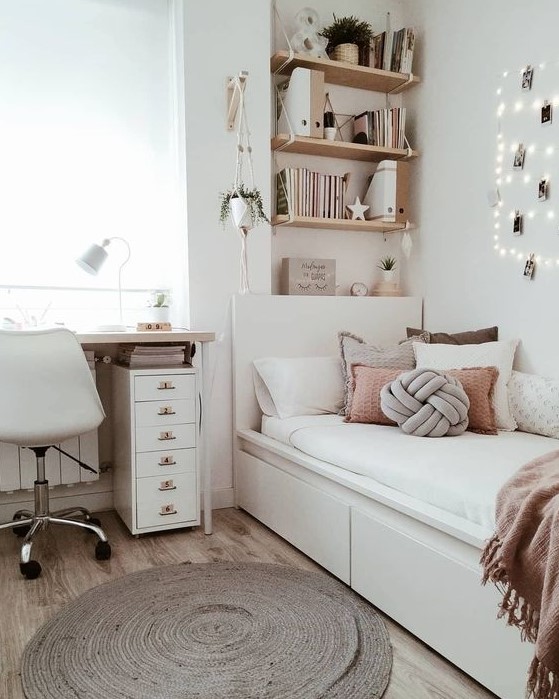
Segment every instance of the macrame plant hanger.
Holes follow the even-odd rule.
[[[244,96],[244,90],[239,77],[234,77],[234,90],[238,91],[239,101],[239,116],[237,132],[237,152],[233,193],[230,201],[231,209],[231,218],[240,235],[241,241],[240,268],[240,294],[250,293],[248,277],[247,250],[247,234],[254,226],[250,206],[242,196],[243,190],[253,191],[254,187],[254,177],[252,155],[252,149],[250,141],[250,132],[246,112]],[[243,181],[243,163],[245,156],[248,164],[248,188]]]

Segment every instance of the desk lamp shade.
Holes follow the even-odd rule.
[[[104,246],[96,244],[92,244],[76,261],[77,263],[83,270],[92,275],[96,275],[102,267],[108,256],[108,254]]]
[[[122,290],[121,277],[122,269],[130,258],[130,247],[127,241],[123,238],[114,236],[108,239],[104,239],[101,244],[92,244],[81,256],[76,259],[76,263],[85,271],[90,274],[96,275],[102,267],[108,256],[106,249],[114,240],[121,241],[126,247],[127,251],[127,255],[123,262],[119,265],[118,276],[119,324],[98,326],[97,330],[108,332],[126,332],[126,327],[123,322],[122,303]]]

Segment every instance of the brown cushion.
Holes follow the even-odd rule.
[[[395,422],[386,417],[381,408],[380,393],[383,386],[397,378],[405,369],[377,368],[353,363],[351,367],[353,395],[348,415],[344,418],[346,422],[366,423],[386,425],[396,425]]]
[[[465,368],[453,370],[445,370],[445,374],[455,377],[459,380],[470,401],[470,407],[468,411],[469,424],[467,430],[482,434],[494,435],[498,434],[493,399],[494,388],[500,371],[495,366],[487,367]]]
[[[451,333],[438,332],[434,333],[413,328],[406,328],[408,338],[427,332],[429,336],[428,342],[432,344],[451,344],[455,345],[472,344],[480,344],[490,342],[498,341],[498,326],[491,327],[477,330],[450,334]]]

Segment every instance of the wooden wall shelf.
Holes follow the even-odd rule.
[[[293,142],[289,144],[290,134],[279,134],[272,139],[271,144],[272,151],[280,151],[301,154],[369,162],[379,162],[383,160],[400,160],[418,157],[418,152],[413,150],[408,156],[408,149],[401,149],[387,148],[354,143],[313,138],[302,136],[295,136]]]
[[[391,223],[375,220],[365,221],[361,220],[322,218],[297,216],[290,220],[288,215],[277,215],[272,218],[272,226],[286,226],[317,229],[369,232],[386,233],[404,230],[407,225],[404,223]]]
[[[350,87],[385,93],[398,93],[408,89],[418,84],[420,80],[415,74],[410,81],[408,74],[397,73],[325,59],[314,58],[303,54],[295,54],[293,60],[285,64],[289,57],[289,51],[281,51],[274,54],[271,59],[271,70],[275,73],[281,68],[281,74],[290,74],[295,67],[302,67],[323,72],[325,82]]]

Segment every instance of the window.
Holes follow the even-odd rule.
[[[73,263],[76,256],[91,243],[116,235],[128,239],[133,255],[123,271],[123,288],[171,288],[185,269],[186,234],[180,229],[184,218],[178,180],[181,165],[178,149],[171,3],[167,0],[22,0],[2,4],[0,15],[0,227],[1,235],[0,286],[85,287],[116,287],[117,269],[127,253],[114,242],[106,264],[98,277],[89,277]]]

